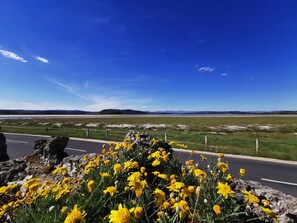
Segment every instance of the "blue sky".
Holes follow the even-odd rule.
[[[130,0],[125,1],[117,0],[104,1],[96,0],[46,0],[40,1],[2,0],[0,4],[0,109],[76,109],[96,111],[108,108],[127,108],[152,111],[175,110],[199,111],[204,110],[238,110],[242,111],[273,110],[297,110],[297,2],[293,0],[206,0],[152,0],[148,1]]]

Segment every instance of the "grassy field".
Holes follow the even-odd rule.
[[[289,160],[297,160],[297,116],[269,116],[205,117],[181,116],[111,116],[102,118],[56,118],[12,119],[0,120],[0,131],[5,132],[32,133],[36,134],[59,135],[63,135],[101,139],[106,139],[116,141],[122,141],[126,133],[130,130],[134,130],[148,133],[158,138],[164,138],[166,133],[168,140],[172,140],[177,142],[187,144],[189,149],[210,151],[237,154],[266,157]],[[256,153],[256,138],[259,142],[258,153]],[[207,145],[205,145],[205,136],[207,136]]]

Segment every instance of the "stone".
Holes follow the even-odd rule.
[[[45,167],[44,167],[42,172],[45,174],[50,174],[54,169],[54,165],[49,165]]]
[[[270,203],[270,206],[272,210],[276,215],[279,222],[286,223],[296,223],[297,221],[297,198],[290,195],[287,195],[279,191],[266,186],[261,185],[259,182],[249,181],[237,180],[235,183],[235,190],[238,191],[246,190],[249,191],[254,194],[263,199],[263,198],[267,199]],[[251,211],[254,211],[256,215],[262,217],[260,216],[264,214],[255,209]]]
[[[48,164],[51,165],[55,165],[60,163],[63,159],[64,158],[68,156],[68,155],[64,150],[66,147],[69,140],[69,137],[62,136],[58,136],[56,137],[52,137],[48,139],[42,138],[36,141],[35,144],[34,148],[37,154],[42,155],[45,160],[47,160]]]
[[[7,149],[6,138],[4,134],[2,133],[0,133],[0,162],[3,162],[9,160],[9,157],[7,153]]]
[[[42,138],[36,141],[34,148],[36,149],[34,153],[20,159],[12,160],[8,160],[4,162],[0,162],[0,186],[7,185],[8,182],[16,182],[24,179],[28,175],[37,176],[50,173],[54,169],[54,165],[59,164],[68,154],[64,152],[65,147],[66,147],[69,140],[69,137],[51,137],[53,138],[46,139]],[[4,143],[7,141],[3,135],[0,135],[0,143]]]

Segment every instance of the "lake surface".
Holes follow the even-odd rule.
[[[33,118],[40,119],[63,118],[110,118],[139,117],[246,117],[267,116],[287,116],[285,117],[292,116],[297,116],[297,115],[285,115],[265,114],[143,114],[141,115],[0,115],[0,120],[7,119],[35,119]]]

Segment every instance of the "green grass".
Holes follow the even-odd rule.
[[[227,153],[257,156],[297,161],[297,121],[297,116],[261,116],[239,117],[184,117],[180,116],[172,117],[164,116],[160,117],[144,116],[114,116],[116,117],[84,118],[76,118],[18,119],[0,120],[1,132],[11,132],[56,135],[65,135],[75,137],[81,137],[117,141],[121,141],[129,129],[148,133],[158,138],[164,138],[165,131],[169,139],[181,143],[188,144],[189,149],[212,151],[217,151]],[[155,128],[145,129],[142,125],[147,124],[162,124],[168,125],[163,128]],[[125,124],[135,125],[134,127],[122,129],[109,127],[106,125],[118,125]],[[234,130],[226,129],[227,126],[238,126],[247,128]],[[256,139],[259,139],[259,151],[256,155]],[[206,134],[208,138],[208,146],[205,147],[204,140]],[[90,123],[96,123],[98,127],[86,127]],[[184,130],[179,128],[178,125],[184,125],[188,127]],[[57,127],[55,123],[61,123],[61,127]],[[89,135],[86,134],[86,128],[89,128]],[[108,137],[105,133],[108,128]]]

